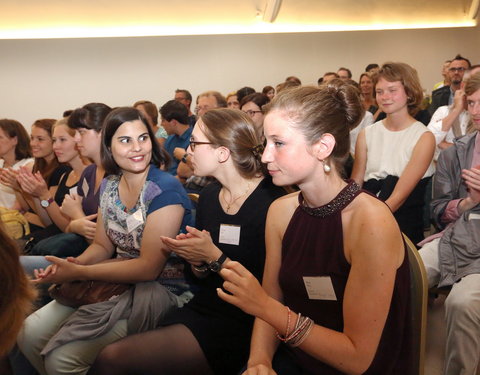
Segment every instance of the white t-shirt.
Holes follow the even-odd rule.
[[[13,208],[15,204],[16,198],[14,190],[4,184],[0,183],[0,207],[10,208],[9,209]],[[34,159],[32,158],[27,158],[16,162],[11,168],[15,170],[30,163],[33,163]],[[4,160],[0,158],[0,168],[3,168]]]
[[[440,106],[434,113],[428,126],[428,129],[434,134],[436,143],[436,147],[434,159],[436,161],[441,150],[437,146],[443,141],[453,143],[455,136],[452,129],[450,129],[447,131],[442,131],[442,123],[444,118],[447,117],[451,109],[449,106]],[[459,118],[459,122],[462,135],[465,135],[466,133],[467,126],[470,120],[470,116],[468,112],[464,110],[460,113]]]
[[[367,151],[367,161],[364,181],[371,179],[381,180],[390,175],[400,177],[411,158],[414,148],[422,134],[428,131],[427,127],[420,122],[415,122],[407,128],[400,131],[390,131],[384,126],[383,121],[379,121],[365,128],[365,132]],[[434,166],[432,162],[422,178],[432,176],[434,172]]]

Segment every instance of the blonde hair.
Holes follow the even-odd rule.
[[[468,96],[472,95],[478,90],[480,90],[480,72],[477,72],[469,77],[466,82],[464,90],[466,95]]]

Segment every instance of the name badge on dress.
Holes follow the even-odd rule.
[[[82,189],[85,197],[86,195],[87,197],[89,190],[89,186],[86,179],[84,179],[82,185]]]
[[[78,187],[76,186],[73,187],[69,189],[69,194],[70,196],[77,195],[77,191]]]
[[[336,296],[330,276],[326,276],[310,277],[304,276],[303,279],[309,298],[313,300],[330,300],[335,301],[337,300]]]
[[[219,239],[219,243],[229,244],[234,245],[239,245],[240,235],[240,231],[241,227],[236,225],[225,224],[221,224],[220,227]]]
[[[129,233],[136,229],[139,226],[144,222],[142,213],[141,208],[136,211],[131,215],[126,218],[127,229]]]

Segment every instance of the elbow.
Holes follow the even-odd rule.
[[[347,369],[344,370],[346,374],[351,375],[361,375],[365,373],[369,368],[372,364],[374,355],[363,355],[358,357],[356,361],[352,361],[351,363],[351,367]]]

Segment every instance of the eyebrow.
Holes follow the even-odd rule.
[[[133,138],[133,137],[126,135],[121,135],[116,137],[118,138],[116,139],[126,139]],[[148,131],[146,132],[145,132],[139,135],[138,137],[145,136],[145,135],[149,135]]]

